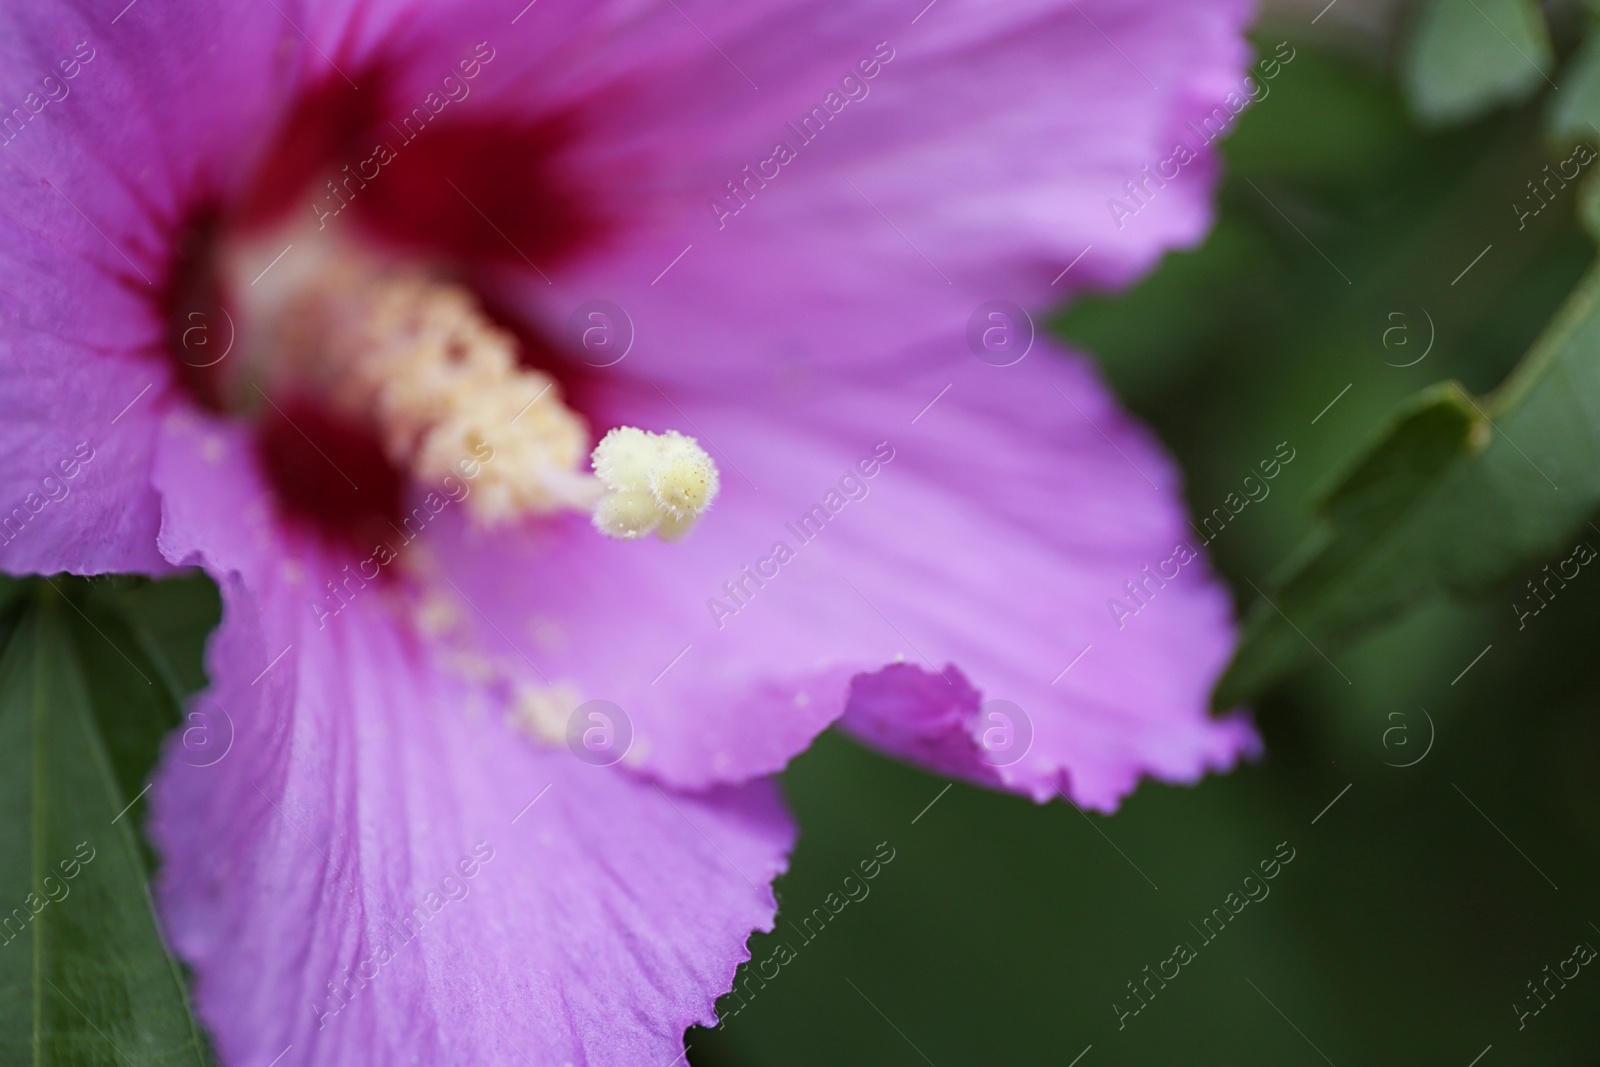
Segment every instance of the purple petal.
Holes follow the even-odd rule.
[[[213,687],[194,704],[196,726],[170,743],[153,796],[152,835],[163,855],[157,894],[171,943],[195,971],[197,1004],[227,1063],[266,1063],[292,1049],[288,1062],[356,1067],[404,1062],[539,1063],[666,1063],[681,1053],[684,1028],[714,1021],[713,1000],[729,987],[750,931],[770,928],[776,905],[769,882],[783,870],[795,833],[774,790],[764,782],[697,796],[664,791],[614,767],[593,766],[507,730],[497,694],[443,666],[396,612],[392,590],[368,590],[320,631],[306,600],[335,569],[313,549],[248,522],[251,474],[237,439],[193,423],[170,430],[157,471],[168,504],[162,543],[175,559],[204,562],[224,585],[224,622],[207,655]],[[231,523],[212,518],[218,508],[247,519]]]
[[[906,363],[927,368],[917,375],[860,371],[845,383],[799,372],[759,386],[640,388],[623,381],[593,398],[608,423],[682,427],[701,436],[723,468],[723,493],[693,533],[678,545],[604,542],[581,522],[487,538],[459,532],[441,539],[438,559],[471,606],[463,612],[507,669],[570,679],[578,700],[607,699],[626,709],[642,743],[629,759],[668,782],[695,787],[769,773],[844,709],[846,679],[903,659],[952,690],[931,700],[921,675],[894,671],[881,684],[857,682],[849,724],[888,750],[1045,799],[1064,786],[1080,804],[1109,809],[1144,774],[1186,782],[1254,750],[1256,736],[1243,719],[1209,717],[1207,697],[1234,638],[1229,600],[1201,557],[1169,566],[1169,580],[1144,578],[1197,538],[1185,523],[1177,473],[1158,445],[1123,412],[1082,362],[1039,347],[1014,367],[987,366],[955,343],[920,350]],[[1011,700],[1031,721],[1032,742],[1009,763],[981,747],[989,700]],[[1129,581],[1149,582],[1155,594],[1134,619],[1110,609]]]
[[[573,306],[602,296],[628,310],[640,338],[640,353],[616,370],[690,382],[709,365],[736,374],[799,354],[833,369],[883,359],[912,340],[961,330],[976,305],[998,296],[1038,309],[1088,287],[1124,285],[1169,249],[1195,243],[1209,226],[1216,165],[1207,140],[1189,129],[1241,83],[1247,52],[1240,34],[1250,12],[1247,3],[1081,2],[933,7],[913,26],[904,3],[852,4],[849,14],[823,21],[813,5],[737,5],[722,36],[707,26],[727,60],[699,42],[692,63],[659,62],[605,94],[570,162],[587,187],[633,205],[627,228],[605,253],[553,274],[554,290],[532,277],[525,292],[558,329]],[[1135,219],[1118,219],[1109,203],[1183,141],[1199,156],[1151,195]],[[879,65],[862,99],[849,102],[809,141],[795,130],[863,60]],[[796,152],[788,164],[767,165],[780,141]],[[686,5],[697,20],[716,6]],[[762,87],[752,91],[729,60]]]
[[[160,571],[166,566],[155,549],[159,504],[148,483],[155,427],[170,403],[171,374],[162,353],[167,327],[156,312],[176,229],[201,200],[227,193],[250,162],[246,148],[272,104],[276,49],[284,20],[268,6],[202,2],[180,6],[142,3],[114,22],[106,5],[10,5],[0,17],[0,100],[7,101],[0,188],[0,442],[0,566],[9,571]]]
[[[1185,522],[1177,471],[1145,430],[1118,409],[1086,365],[1044,351],[1008,368],[951,368],[948,390],[904,436],[904,465],[885,476],[876,538],[861,555],[859,590],[894,627],[911,665],[856,679],[844,725],[868,742],[980,783],[1001,785],[1043,801],[1062,791],[1082,806],[1111,811],[1145,774],[1170,782],[1192,782],[1260,749],[1246,717],[1208,715],[1209,694],[1233,647],[1232,606],[1203,557],[1203,541]],[[966,504],[953,509],[937,498],[950,493]]]
[[[1033,309],[1086,289],[1128,283],[1170,248],[1195,243],[1209,226],[1216,165],[1203,120],[1241,85],[1249,52],[1241,34],[1253,11],[1246,0],[1044,0],[1008,5],[934,4],[919,15],[900,0],[867,0],[834,10],[795,0],[659,5],[543,0],[509,16],[500,0],[352,2],[317,4],[308,31],[320,50],[354,77],[383,70],[386,107],[399,116],[418,106],[481,45],[495,56],[438,114],[439,129],[559,120],[573,135],[552,165],[611,224],[605,237],[572,263],[508,255],[527,305],[550,336],[560,335],[574,307],[602,297],[626,309],[638,330],[642,351],[616,371],[692,380],[709,364],[724,374],[801,352],[838,368],[903,349],[908,340],[959,330],[976,304],[1000,295]],[[1196,155],[1171,179],[1147,178],[1181,141]],[[506,226],[550,208],[513,202],[485,208]],[[670,362],[651,358],[644,341],[674,341]],[[828,118],[819,134],[800,129],[817,108]],[[1139,209],[1131,220],[1111,210],[1113,197]],[[1144,183],[1144,207],[1124,191],[1129,181]],[[770,164],[781,141],[794,158]]]

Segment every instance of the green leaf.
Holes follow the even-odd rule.
[[[1600,242],[1600,182],[1595,174],[1591,174],[1579,184],[1577,199],[1577,218],[1579,223],[1591,239]]]
[[[1239,650],[1214,697],[1219,708],[1247,701],[1305,661],[1327,657],[1353,636],[1434,596],[1482,594],[1558,551],[1566,551],[1600,500],[1600,330],[1600,268],[1599,263],[1585,276],[1506,383],[1479,402],[1453,382],[1434,386],[1411,401],[1327,493],[1318,508],[1325,524],[1292,557],[1276,593],[1252,609]]]
[[[179,719],[175,695],[122,619],[93,596],[81,597],[84,583],[63,578],[7,584],[0,598],[0,853],[0,1055],[5,1065],[193,1065],[211,1064],[208,1046],[189,1008],[183,974],[164,946],[148,893],[149,861],[136,829],[139,800],[163,732]]]
[[[1563,146],[1579,139],[1593,144],[1600,139],[1600,80],[1600,34],[1591,30],[1562,72],[1561,91],[1551,95],[1545,126],[1552,139]]]
[[[1402,60],[1402,81],[1410,107],[1423,123],[1441,125],[1466,121],[1497,105],[1521,101],[1549,82],[1547,73],[1554,69],[1554,55],[1540,5],[1534,0],[1427,0],[1418,16]]]

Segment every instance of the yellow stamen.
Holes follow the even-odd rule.
[[[589,437],[585,420],[565,406],[559,385],[549,374],[518,364],[516,339],[485,316],[467,288],[409,269],[384,270],[350,256],[331,257],[288,297],[277,317],[274,373],[297,389],[308,389],[346,415],[374,429],[390,461],[427,487],[472,471],[473,486],[464,503],[477,520],[488,525],[564,510],[592,511],[595,527],[608,536],[630,540],[656,532],[664,540],[680,539],[711,504],[719,486],[716,467],[694,439],[671,431],[659,435],[630,427],[613,428],[593,451],[594,475],[582,470]]]

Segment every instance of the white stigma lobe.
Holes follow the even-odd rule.
[[[592,459],[595,473],[606,490],[594,509],[594,525],[607,536],[620,539],[635,539],[652,533],[665,542],[683,538],[713,502],[720,485],[717,467],[695,439],[670,430],[661,435],[626,426],[611,430],[594,449]]]

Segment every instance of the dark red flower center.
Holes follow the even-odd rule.
[[[360,91],[336,77],[302,95],[264,146],[254,179],[237,198],[209,197],[197,204],[176,236],[160,309],[168,325],[166,347],[179,380],[198,406],[251,419],[260,460],[285,518],[309,528],[326,540],[359,549],[394,526],[405,508],[410,473],[398,466],[373,425],[334,407],[321,389],[297,387],[274,372],[270,342],[264,346],[250,302],[296,268],[293,262],[271,262],[255,280],[229,275],[228,248],[286,234],[283,258],[311,255],[319,240],[349,243],[418,265],[477,291],[487,314],[520,340],[520,359],[558,381],[570,406],[584,366],[560,342],[487,295],[493,270],[551,271],[599,247],[611,225],[566,167],[583,127],[578,114],[479,117],[465,99],[442,106],[436,95],[411,103],[389,90],[396,80],[380,72],[360,79]]]

